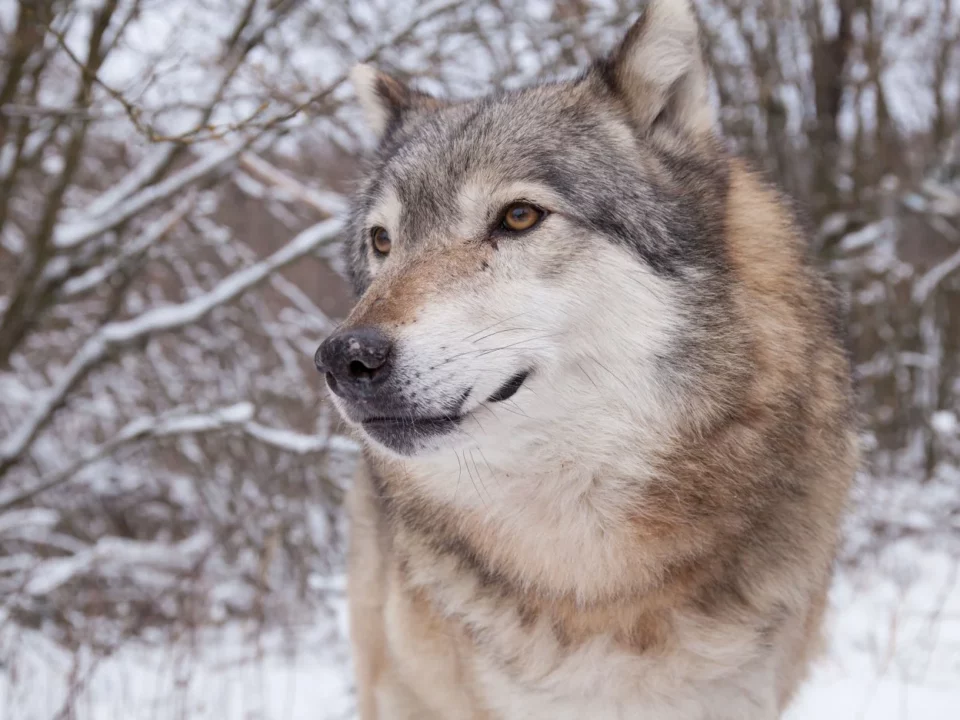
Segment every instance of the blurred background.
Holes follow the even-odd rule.
[[[372,145],[345,74],[356,61],[373,61],[417,80],[420,88],[458,98],[573,72],[609,49],[636,16],[643,0],[0,0],[0,720],[151,718],[331,719],[352,717],[351,681],[344,638],[341,503],[357,448],[341,432],[311,360],[315,347],[351,305],[337,251],[342,211],[363,152]],[[833,597],[829,649],[792,717],[955,719],[960,702],[960,240],[960,0],[696,0],[725,136],[794,198],[809,227],[814,251],[845,293],[850,348],[857,376],[866,460],[855,496]]]

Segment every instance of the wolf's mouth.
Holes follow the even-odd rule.
[[[462,393],[458,400],[447,414],[427,416],[419,416],[413,413],[369,416],[361,420],[360,424],[366,433],[374,440],[400,454],[405,455],[412,453],[424,440],[444,435],[453,431],[472,411],[463,412],[463,407],[473,387]],[[515,374],[486,399],[486,403],[502,402],[514,396],[532,372],[525,370]]]
[[[364,430],[372,439],[402,455],[410,454],[425,439],[446,434],[454,430],[463,418],[462,414],[430,417],[375,417],[364,420],[361,424]]]
[[[530,374],[530,370],[524,370],[514,375],[502,386],[488,398],[486,402],[492,403],[505,401],[515,395]]]
[[[418,415],[412,412],[386,415],[374,415],[361,419],[360,424],[364,430],[372,439],[402,455],[411,454],[426,439],[446,434],[455,429],[466,415],[461,411],[473,387],[464,390],[455,403],[449,408],[447,413],[435,415]]]
[[[407,427],[425,430],[429,430],[433,428],[441,429],[449,425],[454,425],[460,422],[464,415],[445,415],[443,416],[419,417],[394,417],[390,416],[380,417],[373,417],[363,420],[361,424],[364,428],[377,427],[391,428],[400,427]]]

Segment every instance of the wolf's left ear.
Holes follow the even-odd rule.
[[[394,76],[379,70],[367,64],[358,64],[351,71],[350,78],[362,107],[366,115],[368,124],[378,137],[382,137],[390,125],[398,121],[407,112],[418,110],[430,110],[440,108],[443,103],[430,95],[414,90]]]
[[[706,69],[700,48],[698,22],[689,0],[649,0],[640,17],[627,33],[626,37],[601,67],[607,82],[626,104],[636,125],[644,130],[662,122],[687,133],[698,135],[712,132],[715,126],[715,116],[709,100]]]

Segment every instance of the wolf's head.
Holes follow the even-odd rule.
[[[468,102],[449,103],[413,90],[395,78],[361,65],[352,77],[380,141],[378,153],[356,197],[346,242],[359,303],[344,323],[320,348],[316,358],[343,415],[384,451],[423,458],[477,449],[486,461],[509,469],[536,456],[583,461],[619,453],[622,445],[669,436],[679,416],[711,412],[723,403],[724,378],[735,372],[740,337],[729,315],[728,263],[723,241],[729,162],[716,137],[694,15],[685,0],[653,0],[616,50],[574,80],[492,95]]]

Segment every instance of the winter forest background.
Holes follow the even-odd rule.
[[[567,75],[610,47],[640,9],[641,0],[0,0],[0,720],[245,718],[251,720],[352,718],[351,688],[343,632],[340,502],[355,453],[328,406],[311,354],[350,304],[336,254],[341,211],[369,137],[344,75],[357,60],[379,62],[418,80],[422,89],[460,97],[549,75]],[[960,270],[960,0],[696,0],[726,136],[804,207],[816,251],[848,298],[847,318],[861,404],[866,462],[854,501],[834,594],[830,648],[792,717],[955,719],[960,703]]]

